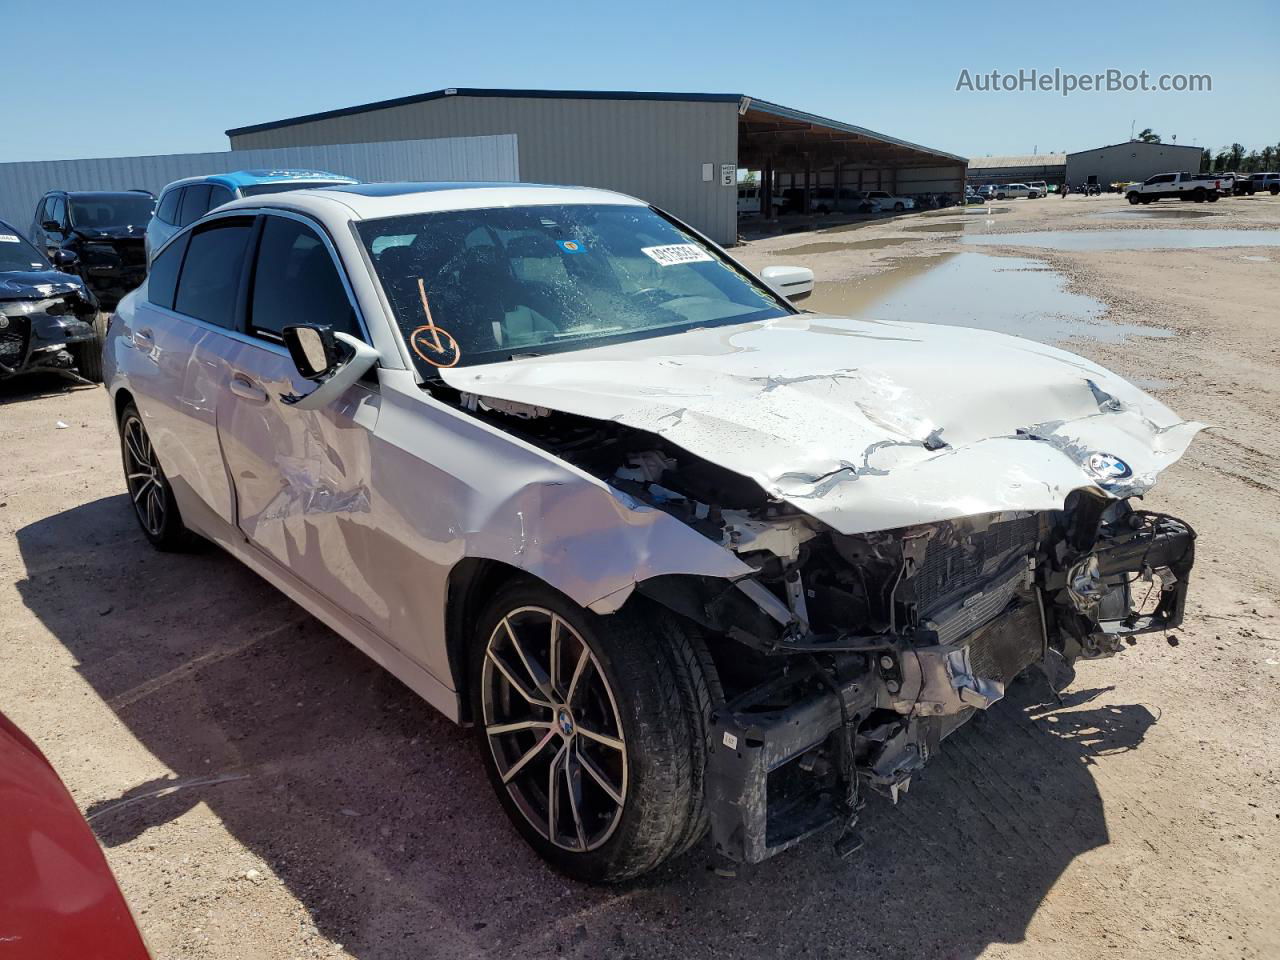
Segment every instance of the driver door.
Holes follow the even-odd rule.
[[[236,500],[236,524],[250,543],[311,588],[385,637],[385,612],[363,574],[373,526],[370,498],[371,442],[379,414],[380,398],[376,384],[360,382],[327,407],[308,412],[282,402],[282,396],[308,394],[315,386],[300,376],[279,334],[285,325],[323,324],[368,342],[329,240],[317,226],[298,215],[272,211],[263,216],[253,258],[240,336],[225,339],[216,356],[205,357],[222,384],[217,403],[217,431]]]

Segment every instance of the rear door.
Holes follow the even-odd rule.
[[[312,588],[386,637],[389,612],[361,573],[376,565],[367,560],[378,536],[371,509],[371,441],[381,405],[375,380],[359,383],[328,408],[308,412],[282,402],[282,396],[308,394],[314,386],[299,376],[280,335],[285,325],[320,324],[369,342],[341,266],[322,227],[299,215],[276,210],[263,215],[245,300],[242,334],[217,354],[206,350],[201,359],[223,385],[217,395],[218,435],[236,497],[238,528],[249,541]]]
[[[253,216],[217,218],[184,234],[164,249],[153,263],[147,285],[148,301],[137,308],[129,334],[135,355],[129,362],[128,382],[184,516],[212,536],[218,521],[228,525],[234,520],[231,492],[218,443],[215,419],[218,393],[222,386],[200,355],[218,349],[233,333],[243,288],[247,248],[256,223]]]

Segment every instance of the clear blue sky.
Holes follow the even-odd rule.
[[[0,161],[227,149],[229,127],[454,86],[681,91],[745,93],[967,156],[1079,149],[1128,139],[1131,124],[1213,148],[1236,140],[1253,149],[1280,141],[1280,18],[1274,1],[1240,0],[1224,6],[1177,2],[1101,5],[1062,4],[1062,17],[1045,4],[927,2],[886,4],[743,2],[510,2],[443,3],[399,0],[195,3],[190,0],[0,0],[0,33],[8,50],[0,123]],[[1212,93],[957,93],[959,74],[1056,69],[1082,74],[1107,70],[1212,75]]]

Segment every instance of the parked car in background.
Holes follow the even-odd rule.
[[[838,192],[834,187],[818,187],[811,190],[810,205],[811,212],[822,214],[837,212],[860,212],[867,213],[876,211],[876,204],[869,199],[865,192],[843,186]]]
[[[1039,198],[1044,194],[1027,184],[1019,183],[997,185],[995,192],[995,199],[1000,200],[1027,198]]]
[[[1046,197],[1049,191],[1048,183],[1044,181],[1033,181],[1028,184],[1029,188],[1036,192],[1037,197]]]
[[[761,210],[761,191],[759,186],[751,184],[738,184],[737,212],[740,216],[745,215],[759,214]]]
[[[1220,196],[1231,191],[1230,181],[1221,174],[1194,174],[1186,172],[1156,174],[1142,183],[1127,185],[1126,196],[1130,204],[1149,203],[1162,199],[1177,199],[1198,202],[1216,202]]]
[[[995,185],[985,184],[976,188],[975,192],[986,201],[995,199],[997,189]]]
[[[987,198],[983,196],[980,192],[973,190],[966,190],[964,197],[964,205],[970,205],[981,204],[985,203]]]
[[[624,881],[694,847],[709,827],[720,856],[756,863],[833,824],[850,831],[861,807],[859,786],[899,798],[948,734],[999,700],[1013,679],[1038,664],[1060,690],[1075,661],[1120,653],[1137,632],[1162,631],[1181,622],[1194,554],[1194,532],[1178,519],[1133,506],[1202,429],[1103,367],[1052,347],[978,329],[811,315],[790,302],[814,288],[810,269],[770,265],[757,276],[698,233],[639,200],[594,188],[453,183],[358,185],[236,200],[181,230],[157,251],[146,285],[121,303],[103,351],[130,497],[142,534],[159,549],[181,549],[195,533],[218,544],[363,650],[454,721],[470,723],[495,793],[518,832],[553,866],[581,880]]]
[[[880,211],[901,211],[914,209],[916,205],[914,199],[907,197],[893,195],[886,191],[867,191],[866,196],[875,206]]]
[[[60,250],[73,254],[76,261],[63,263],[65,269],[76,272],[85,281],[103,309],[110,311],[123,296],[142,282],[146,271],[144,234],[155,206],[155,199],[150,193],[140,190],[116,192],[55,190],[45,194],[37,204],[30,235],[33,243],[51,257]]]
[[[18,960],[53,960],[57,958],[82,958],[96,960],[147,960],[151,956],[96,838],[71,795],[41,750],[10,720],[0,713],[0,849],[3,853],[3,867],[0,871],[0,954]]]
[[[321,171],[294,169],[250,170],[187,178],[168,184],[161,192],[154,215],[146,226],[145,239],[146,258],[150,261],[151,253],[179,229],[195,221],[209,211],[235,199],[310,188],[358,183],[353,178]]]
[[[1252,173],[1249,178],[1251,186],[1250,193],[1266,191],[1274,195],[1280,194],[1280,173]]]
[[[75,265],[76,255],[58,248],[53,254],[61,269],[7,223],[0,220],[0,380],[25,373],[77,371],[83,378],[102,381],[101,352],[107,321],[96,300],[80,277],[68,272]]]

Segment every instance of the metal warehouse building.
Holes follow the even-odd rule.
[[[723,245],[737,239],[737,169],[760,169],[766,211],[773,188],[785,175],[790,183],[815,187],[821,184],[912,194],[930,192],[962,193],[966,159],[849,124],[737,94],[546,91],[455,88],[227,130],[232,150],[509,134],[517,136],[520,179],[527,182],[565,183],[609,188],[640,197],[672,212]]]
[[[1149,143],[1135,140],[1068,154],[1066,159],[1068,182],[1074,186],[1088,183],[1107,184],[1119,182],[1142,181],[1156,174],[1175,172],[1199,172],[1202,153],[1201,147],[1159,143]]]
[[[993,184],[1026,183],[1034,181],[1043,181],[1049,184],[1060,185],[1065,181],[1067,155],[1063,153],[1047,154],[972,157],[968,164],[968,177],[972,184]]]

